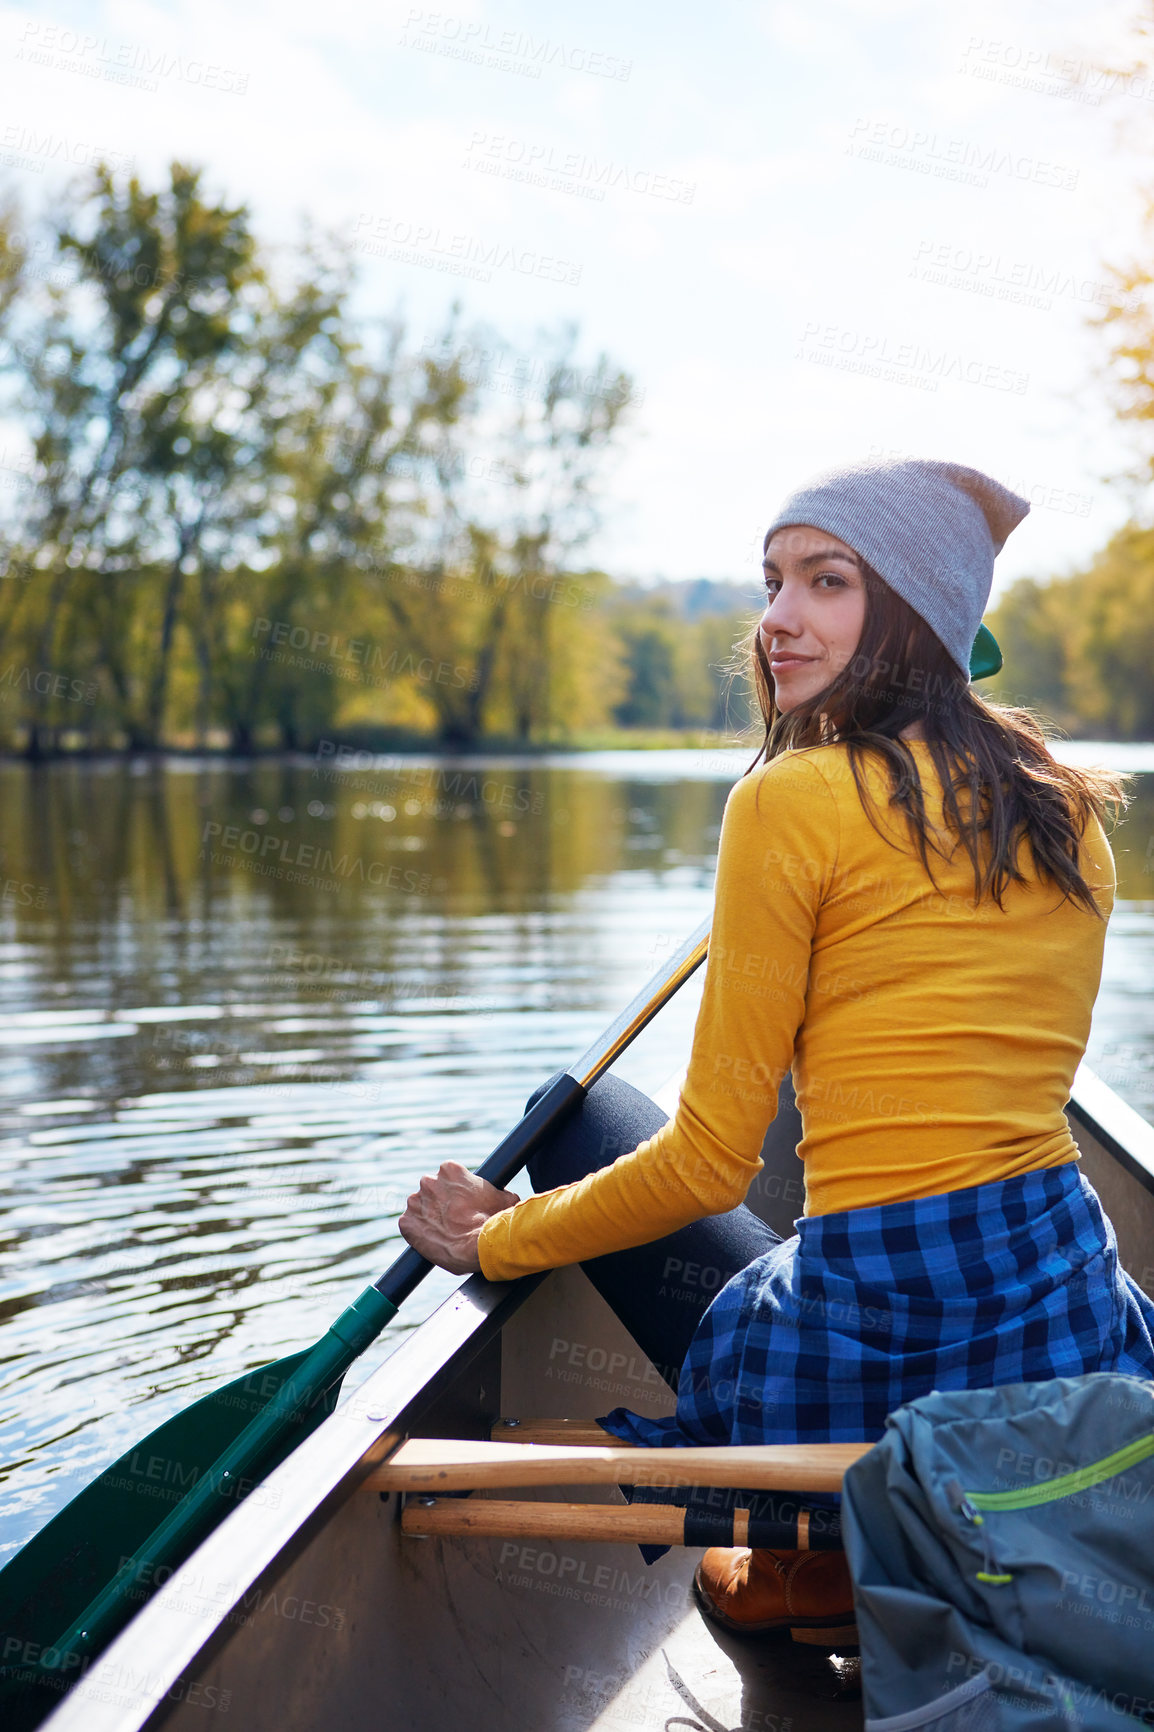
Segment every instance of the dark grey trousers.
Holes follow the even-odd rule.
[[[766,1166],[752,1184],[746,1203],[724,1214],[704,1218],[660,1240],[582,1263],[586,1274],[663,1377],[675,1388],[683,1359],[705,1310],[730,1277],[793,1233],[793,1220],[802,1213],[804,1198],[802,1168],[794,1153],[802,1131],[789,1076],[780,1091],[778,1115],[768,1128],[761,1155]],[[537,1193],[573,1182],[612,1163],[658,1130],[667,1117],[646,1094],[608,1073],[599,1080],[550,1144],[529,1159],[528,1172]],[[528,1099],[527,1111],[555,1079],[551,1078]]]

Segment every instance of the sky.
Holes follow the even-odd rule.
[[[604,473],[604,526],[582,557],[624,579],[712,577],[756,584],[765,525],[788,490],[819,469],[880,453],[951,459],[983,469],[1030,497],[1033,509],[999,557],[995,583],[1076,570],[1142,502],[1120,479],[1135,450],[1109,410],[1105,338],[1093,327],[1115,265],[1141,249],[1142,159],[1154,137],[1154,76],[1107,88],[1096,68],[1120,54],[1137,4],[984,0],[958,7],[905,0],[739,0],[721,7],[501,0],[444,11],[391,0],[88,1],[0,9],[0,176],[34,210],[79,166],[103,156],[154,185],[174,157],[203,166],[209,193],[249,204],[259,236],[289,250],[307,222],[351,241],[361,274],[357,305],[367,315],[403,313],[414,341],[432,338],[453,300],[515,345],[576,321],[582,362],[606,353],[636,379],[633,417]]]

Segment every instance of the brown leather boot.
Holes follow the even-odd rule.
[[[854,1619],[852,1581],[842,1552],[800,1551],[716,1547],[707,1550],[695,1574],[694,1584],[697,1600],[704,1614],[730,1631],[749,1633],[789,1628],[797,1641],[857,1643],[858,1635]]]

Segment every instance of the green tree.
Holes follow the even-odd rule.
[[[358,717],[417,716],[445,743],[470,744],[495,729],[527,741],[604,710],[622,683],[615,647],[597,663],[593,609],[574,609],[566,569],[598,521],[598,480],[631,400],[631,382],[605,358],[579,368],[574,327],[522,354],[491,344],[514,361],[515,390],[477,365],[477,333],[464,333],[456,307],[438,338],[415,350],[398,320],[356,322],[348,311],[354,276],[347,248],[309,237],[288,271],[267,266],[242,208],[207,198],[198,171],[176,164],[160,191],[101,169],[72,191],[52,229],[53,269],[25,290],[18,247],[0,248],[0,323],[11,308],[15,337],[6,353],[31,430],[30,482],[10,539],[36,578],[5,593],[7,640],[22,667],[84,680],[100,697],[83,715],[88,732],[154,750],[177,731],[204,741],[221,726],[241,751],[265,740],[300,745],[332,726],[352,695]],[[77,713],[58,692],[28,689],[25,718],[29,754],[50,751]],[[357,686],[333,646],[373,635],[372,655],[396,673]]]
[[[262,487],[259,575],[250,568],[243,575],[248,606],[231,609],[234,637],[222,653],[217,620],[218,656],[229,721],[237,745],[248,746],[259,723],[275,718],[285,745],[295,746],[326,710],[331,721],[333,678],[313,668],[302,678],[288,659],[254,654],[253,632],[258,620],[307,629],[310,641],[365,636],[358,616],[373,586],[373,573],[391,566],[425,507],[413,477],[461,412],[467,389],[454,370],[406,353],[402,326],[386,325],[374,353],[347,321],[344,282],[322,297],[311,274],[285,306],[274,305],[256,335],[254,350],[263,390],[250,404],[254,468]],[[249,633],[248,644],[236,640],[236,628]]]
[[[28,272],[27,238],[23,230],[19,205],[13,196],[7,195],[0,202],[0,339],[5,335],[10,309],[25,286]]]
[[[1004,593],[990,617],[990,625],[1003,652],[1004,668],[997,678],[983,683],[982,690],[1002,701],[1025,703],[1036,707],[1061,728],[1070,729],[1079,726],[1079,715],[1068,677],[1071,646],[1070,596],[1068,583],[1021,578]]]
[[[599,522],[598,480],[631,401],[632,382],[603,355],[588,371],[576,366],[576,329],[539,337],[536,347],[517,359],[512,416],[503,413],[489,373],[470,364],[472,356],[501,352],[486,332],[462,333],[451,320],[432,356],[453,378],[470,378],[469,415],[445,427],[446,437],[425,468],[433,491],[427,508],[430,533],[411,548],[430,576],[427,585],[402,587],[393,572],[379,592],[402,634],[426,660],[446,661],[463,674],[430,684],[426,693],[442,742],[465,747],[493,729],[523,741],[551,734],[571,706],[573,669],[584,660],[583,632],[572,616],[581,599],[565,575],[571,557],[589,538]]]
[[[1120,531],[1081,573],[1047,583],[1022,579],[1007,592],[990,618],[1006,663],[1001,674],[984,688],[994,697],[1037,707],[1046,718],[1073,734],[1120,739],[1154,740],[1154,529],[1129,524]]]
[[[614,718],[622,727],[659,727],[672,725],[676,706],[677,628],[667,602],[658,602],[651,609],[630,611],[619,616],[614,624],[622,645],[627,678],[626,691],[614,711]]]
[[[1116,739],[1154,740],[1154,529],[1129,524],[1109,542],[1082,577],[1065,586],[1066,613],[1071,622],[1070,652],[1067,677],[1080,719],[1092,731]]]
[[[179,592],[191,547],[204,525],[196,498],[182,510],[178,501],[191,490],[172,487],[196,392],[237,341],[245,289],[258,275],[246,211],[203,199],[198,172],[174,163],[166,190],[149,193],[134,177],[123,190],[105,167],[98,168],[56,234],[56,257],[70,271],[65,281],[45,282],[39,320],[28,329],[23,348],[24,406],[31,414],[36,486],[24,534],[40,578],[26,589],[23,641],[29,661],[36,669],[74,670],[99,673],[116,720],[134,746],[155,744],[153,729],[162,702]],[[29,754],[42,752],[63,715],[58,698],[29,704]],[[164,559],[165,584],[142,580],[143,568],[154,578],[156,557]]]

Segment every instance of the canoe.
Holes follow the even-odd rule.
[[[672,1411],[673,1395],[577,1268],[506,1284],[469,1279],[236,1508],[177,1572],[149,1597],[133,1620],[42,1723],[51,1732],[202,1732],[218,1725],[248,1732],[421,1732],[440,1726],[476,1732],[611,1732],[681,1725],[714,1732],[735,1728],[787,1732],[791,1722],[813,1732],[861,1726],[861,1703],[852,1696],[852,1656],[793,1644],[786,1635],[756,1640],[731,1637],[702,1620],[689,1587],[700,1550],[679,1546],[648,1567],[634,1545],[543,1538],[417,1537],[400,1530],[401,1493],[363,1488],[409,1439],[489,1440],[507,1418],[591,1419],[619,1404],[653,1415]],[[1086,1170],[1117,1230],[1122,1262],[1143,1286],[1154,1281],[1154,1128],[1083,1065],[1066,1112]],[[799,1125],[788,1082],[748,1202],[774,1229],[788,1234],[802,1204],[795,1148]],[[583,1486],[564,1492],[567,1501],[624,1503],[614,1487]],[[679,1078],[659,1098],[671,1112]]]

